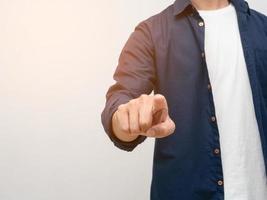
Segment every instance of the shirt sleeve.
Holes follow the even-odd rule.
[[[106,94],[106,104],[102,112],[101,117],[102,123],[105,131],[115,146],[123,150],[127,151],[131,151],[139,144],[143,142],[146,138],[146,136],[138,136],[138,138],[131,142],[126,142],[122,141],[113,134],[112,127],[112,115],[117,109],[119,105],[126,103],[132,99],[136,98],[143,94],[150,94],[154,88],[155,80],[154,52],[154,51],[148,24],[142,22],[136,27],[134,31],[130,36],[123,49],[120,55],[118,65],[114,73],[113,78],[115,80],[115,84],[111,86],[108,90]]]

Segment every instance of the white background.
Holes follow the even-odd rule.
[[[115,69],[120,51],[128,37],[138,23],[150,16],[162,10],[174,1],[168,0],[103,0],[99,1],[87,0],[0,0],[0,200],[145,200],[149,199],[154,139],[148,139],[131,153],[119,150],[112,144],[104,132],[100,120],[100,115],[105,103],[105,94],[109,86],[113,83],[112,76]],[[250,6],[267,14],[267,2],[260,0],[250,0]]]

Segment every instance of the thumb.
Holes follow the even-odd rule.
[[[169,116],[167,116],[167,118],[164,122],[157,124],[153,126],[149,129],[147,130],[146,135],[149,137],[162,138],[172,134],[175,130],[175,124]]]

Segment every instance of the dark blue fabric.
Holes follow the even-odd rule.
[[[170,117],[174,120],[176,127],[175,133],[165,138],[155,139],[155,144],[153,166],[153,175],[151,187],[151,200],[224,200],[224,187],[217,182],[223,179],[223,174],[220,154],[214,154],[214,149],[220,149],[218,125],[211,118],[216,115],[212,92],[212,87],[207,87],[210,83],[204,53],[205,26],[199,26],[199,22],[203,21],[196,10],[191,4],[189,0],[177,0],[175,3],[160,13],[140,23],[130,37],[123,49],[119,59],[119,63],[114,74],[115,84],[110,87],[106,95],[107,99],[106,104],[101,116],[103,125],[107,134],[118,148],[131,152],[136,146],[144,141],[147,137],[139,136],[134,142],[124,142],[115,137],[112,131],[111,120],[112,115],[120,104],[124,103],[143,94],[148,94],[152,91],[162,94],[166,97],[169,107]],[[247,3],[242,0],[231,0],[237,11],[239,28],[253,96],[253,100],[262,143],[265,162],[267,167],[267,17],[249,8]]]

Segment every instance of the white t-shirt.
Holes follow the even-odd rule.
[[[245,61],[240,36],[236,12],[234,7],[231,3],[229,6],[216,10],[199,10],[200,15],[203,19],[205,24],[205,52],[208,70],[212,88],[220,138],[222,162],[224,179],[225,200],[267,200],[267,183],[264,163],[261,143],[253,102],[251,89]]]

